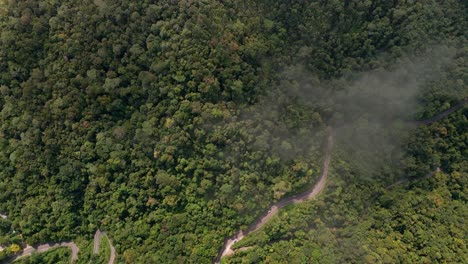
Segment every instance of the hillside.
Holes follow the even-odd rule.
[[[112,1],[106,0],[58,1],[0,0],[0,212],[9,218],[0,219],[0,244],[8,249],[0,252],[0,260],[28,245],[67,241],[91,241],[97,229],[105,230],[115,247],[118,263],[212,263],[216,258],[226,238],[247,229],[274,204],[306,191],[319,180],[327,146],[327,127],[333,127],[335,142],[331,155],[330,170],[323,192],[313,200],[287,206],[255,233],[232,247],[253,246],[220,261],[230,263],[277,263],[316,262],[327,263],[464,262],[468,259],[464,221],[467,215],[467,107],[460,107],[429,124],[423,122],[468,99],[467,3],[458,0],[372,1],[230,1]],[[440,172],[426,178],[439,167]]]

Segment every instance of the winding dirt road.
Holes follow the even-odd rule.
[[[323,163],[322,172],[318,180],[311,188],[304,192],[281,200],[271,206],[267,213],[265,214],[252,224],[249,227],[245,232],[241,230],[237,232],[232,236],[227,238],[217,257],[214,261],[215,263],[219,263],[222,257],[233,254],[232,246],[237,242],[241,240],[246,236],[258,230],[274,216],[278,213],[279,209],[291,204],[294,204],[306,201],[315,197],[324,189],[328,175],[330,160],[331,162],[331,153],[333,145],[333,130],[329,126],[328,131],[327,144],[324,156],[325,156]]]
[[[225,239],[223,247],[219,251],[218,255],[214,261],[214,263],[220,263],[221,258],[225,256],[231,255],[235,252],[232,248],[233,245],[241,240],[246,236],[258,230],[275,215],[278,213],[279,209],[288,205],[302,202],[313,198],[319,194],[324,189],[328,175],[329,166],[331,158],[331,153],[333,145],[333,131],[330,126],[328,129],[328,134],[327,147],[325,152],[325,156],[322,169],[322,173],[317,183],[305,192],[284,199],[271,206],[269,210],[249,227],[245,232],[241,230],[237,232],[232,236]],[[433,117],[423,120],[410,122],[411,125],[421,126],[430,124],[440,120],[446,117],[450,114],[464,107],[468,100],[468,98],[463,98],[459,103],[440,113]],[[390,188],[408,180],[401,180],[386,188]],[[436,168],[438,169],[425,178],[431,177],[436,173],[440,171],[440,168]],[[252,247],[245,247],[241,250],[246,250]]]
[[[40,245],[36,247],[29,246],[24,249],[21,254],[18,255],[11,259],[11,263],[21,258],[29,256],[33,254],[34,253],[42,253],[58,247],[68,247],[72,252],[70,263],[74,262],[78,259],[78,255],[79,249],[75,243],[73,242],[64,242],[60,243],[49,243]]]
[[[322,172],[317,182],[311,188],[304,192],[281,200],[271,206],[267,213],[266,213],[253,223],[249,227],[245,232],[241,230],[235,233],[233,236],[226,238],[224,244],[214,262],[219,263],[222,257],[233,254],[232,246],[237,242],[241,240],[246,236],[258,230],[274,216],[282,208],[288,205],[303,202],[314,198],[323,190],[326,184],[331,158],[331,153],[333,145],[333,130],[329,126],[328,133],[327,144],[324,157]],[[42,253],[58,247],[68,247],[72,252],[70,263],[75,262],[78,258],[79,247],[73,242],[63,242],[61,243],[47,243],[35,247],[27,246],[22,252],[11,259],[11,262],[24,257],[32,255],[34,253]],[[424,120],[410,122],[414,125],[427,125],[440,120],[452,113],[462,108],[468,102],[468,98],[464,98],[461,102],[453,106],[447,110],[431,118]],[[109,242],[111,252],[109,264],[115,264],[116,251],[106,234],[98,229],[95,234],[94,239],[93,253],[98,254],[102,236],[105,236]],[[390,188],[397,184],[403,183],[406,180],[401,180],[386,188]],[[0,217],[6,219],[6,215],[0,213]],[[246,247],[241,250],[246,250],[251,247]]]
[[[96,255],[99,253],[100,241],[103,233],[102,233],[100,229],[97,229],[95,234],[94,237],[93,253]]]
[[[108,263],[110,264],[114,264],[115,262],[116,255],[116,251],[111,241],[105,232],[102,232],[102,231],[98,229],[95,234],[94,237],[93,253],[96,255],[99,253],[100,243],[101,245],[101,239],[103,235],[109,242],[110,250],[110,258]]]
[[[29,256],[35,253],[42,253],[58,247],[67,247],[71,250],[72,254],[71,256],[70,263],[73,263],[78,260],[78,255],[79,249],[76,244],[72,241],[73,242],[52,243],[48,243],[42,244],[36,247],[29,246],[29,245],[25,248],[23,250],[20,254],[16,255],[5,261],[7,263],[11,263],[21,258]],[[93,252],[96,256],[99,252],[101,237],[103,236],[109,241],[110,251],[110,255],[109,264],[114,264],[116,257],[116,251],[111,241],[105,232],[98,229],[94,236],[94,241]]]

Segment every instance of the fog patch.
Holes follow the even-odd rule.
[[[419,107],[418,102],[427,84],[438,79],[455,54],[453,50],[444,46],[430,47],[426,52],[416,55],[410,55],[402,57],[393,62],[366,72],[351,72],[338,79],[321,82],[318,77],[308,71],[301,65],[291,65],[280,73],[278,84],[271,89],[268,94],[261,98],[258,103],[243,110],[238,120],[249,123],[249,132],[256,138],[251,148],[269,152],[286,160],[309,156],[313,152],[319,153],[321,132],[328,125],[334,127],[336,140],[363,175],[375,174],[376,169],[401,161],[401,144],[403,137],[410,128],[405,122],[411,120]]]

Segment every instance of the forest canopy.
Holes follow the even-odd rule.
[[[250,225],[275,202],[303,191],[319,178],[327,134],[326,126],[335,126],[337,142],[332,155],[332,167],[326,189],[317,200],[286,208],[254,237],[241,242],[254,248],[221,260],[230,263],[316,262],[382,263],[467,262],[467,232],[464,223],[467,213],[467,112],[464,106],[444,119],[425,126],[412,126],[408,120],[427,120],[467,99],[467,6],[465,1],[303,0],[292,1],[246,0],[116,1],[104,0],[62,1],[2,0],[0,4],[0,212],[9,217],[0,221],[0,262],[27,245],[76,240],[90,240],[98,228],[106,231],[117,249],[117,263],[210,263],[216,258],[225,238]],[[24,263],[66,259],[70,253],[62,248]],[[429,178],[425,177],[438,168],[442,171]],[[402,184],[386,187],[403,179]]]

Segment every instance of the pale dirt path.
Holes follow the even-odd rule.
[[[288,205],[302,202],[313,198],[319,194],[324,188],[327,180],[333,142],[333,132],[331,127],[328,127],[328,134],[327,147],[321,175],[318,182],[310,189],[303,193],[289,197],[279,201],[270,208],[267,213],[249,227],[245,234],[242,230],[235,233],[236,234],[226,239],[218,257],[215,259],[215,263],[219,263],[220,259],[224,256],[233,254],[232,246],[237,242],[241,240],[247,235],[258,230],[275,215],[278,213],[279,209]],[[23,257],[29,256],[33,253],[42,253],[54,248],[61,247],[68,247],[72,252],[70,263],[75,262],[78,258],[79,247],[73,242],[63,242],[61,243],[49,243],[40,245],[37,247],[28,246],[18,255],[13,258],[11,262]],[[440,120],[452,113],[464,107],[468,100],[468,98],[464,98],[461,102],[455,105],[441,113],[431,118],[424,120],[410,122],[415,125],[427,125]],[[105,236],[109,242],[111,253],[109,264],[115,264],[116,251],[110,240],[105,233],[98,229],[94,237],[94,245],[93,250],[94,254],[98,254],[101,237]],[[406,180],[401,180],[386,188],[390,188],[397,184],[403,183]],[[0,213],[0,218],[6,219],[7,215]],[[245,247],[238,250],[244,251],[252,247]],[[436,173],[434,172],[428,177],[431,177]],[[436,172],[441,171],[438,167]]]
[[[72,252],[72,254],[70,262],[73,263],[78,259],[78,255],[79,249],[74,242],[64,242],[60,243],[48,243],[42,244],[36,247],[34,247],[27,245],[20,254],[13,257],[7,262],[11,263],[21,258],[29,256],[35,253],[42,253],[58,247],[68,247]],[[108,237],[106,233],[98,229],[95,234],[94,237],[93,253],[98,255],[99,251],[100,243],[102,236],[106,237],[109,242],[111,254],[110,255],[109,264],[114,264],[116,257],[116,251],[111,241]]]
[[[302,193],[281,200],[271,206],[267,213],[254,222],[245,232],[241,230],[237,232],[232,236],[226,239],[224,244],[214,262],[219,263],[222,257],[234,254],[233,253],[232,246],[237,242],[241,240],[246,236],[258,230],[270,220],[273,216],[277,214],[280,209],[288,205],[302,202],[314,198],[324,189],[328,176],[329,166],[331,159],[331,152],[333,145],[333,130],[329,126],[328,131],[327,145],[321,174],[318,181],[308,190]],[[251,247],[245,247],[243,250],[249,249]]]
[[[100,245],[101,243],[101,239],[103,235],[109,242],[110,250],[110,258],[108,263],[110,264],[114,264],[115,262],[116,255],[116,251],[113,245],[112,246],[112,242],[109,238],[106,233],[98,229],[95,234],[94,237],[94,241],[93,252],[96,256],[99,252]]]
[[[98,254],[99,250],[100,242],[102,235],[102,233],[98,228],[94,236],[94,239],[93,252],[95,255]]]
[[[42,253],[58,247],[68,247],[72,252],[70,263],[74,262],[78,259],[78,255],[79,249],[75,243],[73,242],[63,242],[61,243],[48,243],[40,245],[36,247],[28,246],[22,251],[22,253],[14,257],[11,261],[12,262],[13,262],[21,258],[32,255],[34,253]]]
[[[233,253],[232,246],[236,243],[241,240],[247,235],[259,229],[275,215],[278,213],[279,209],[288,205],[302,202],[313,198],[319,194],[323,189],[326,183],[331,157],[331,151],[333,144],[333,132],[331,127],[328,128],[328,142],[323,165],[322,174],[319,179],[319,180],[312,188],[305,192],[279,201],[271,207],[265,215],[251,225],[245,233],[241,230],[237,232],[232,236],[225,239],[225,242],[214,262],[215,263],[219,263],[222,257],[234,254]],[[423,120],[410,122],[410,124],[418,126],[423,125],[427,125],[440,120],[446,117],[450,114],[464,107],[468,100],[468,98],[464,98],[461,102],[440,113],[433,117]],[[405,182],[405,180],[401,180],[388,187],[389,189],[395,185]],[[438,167],[436,171],[437,172],[431,173],[429,177],[432,177],[435,173],[440,171]],[[244,247],[243,250],[249,249],[251,247]]]

